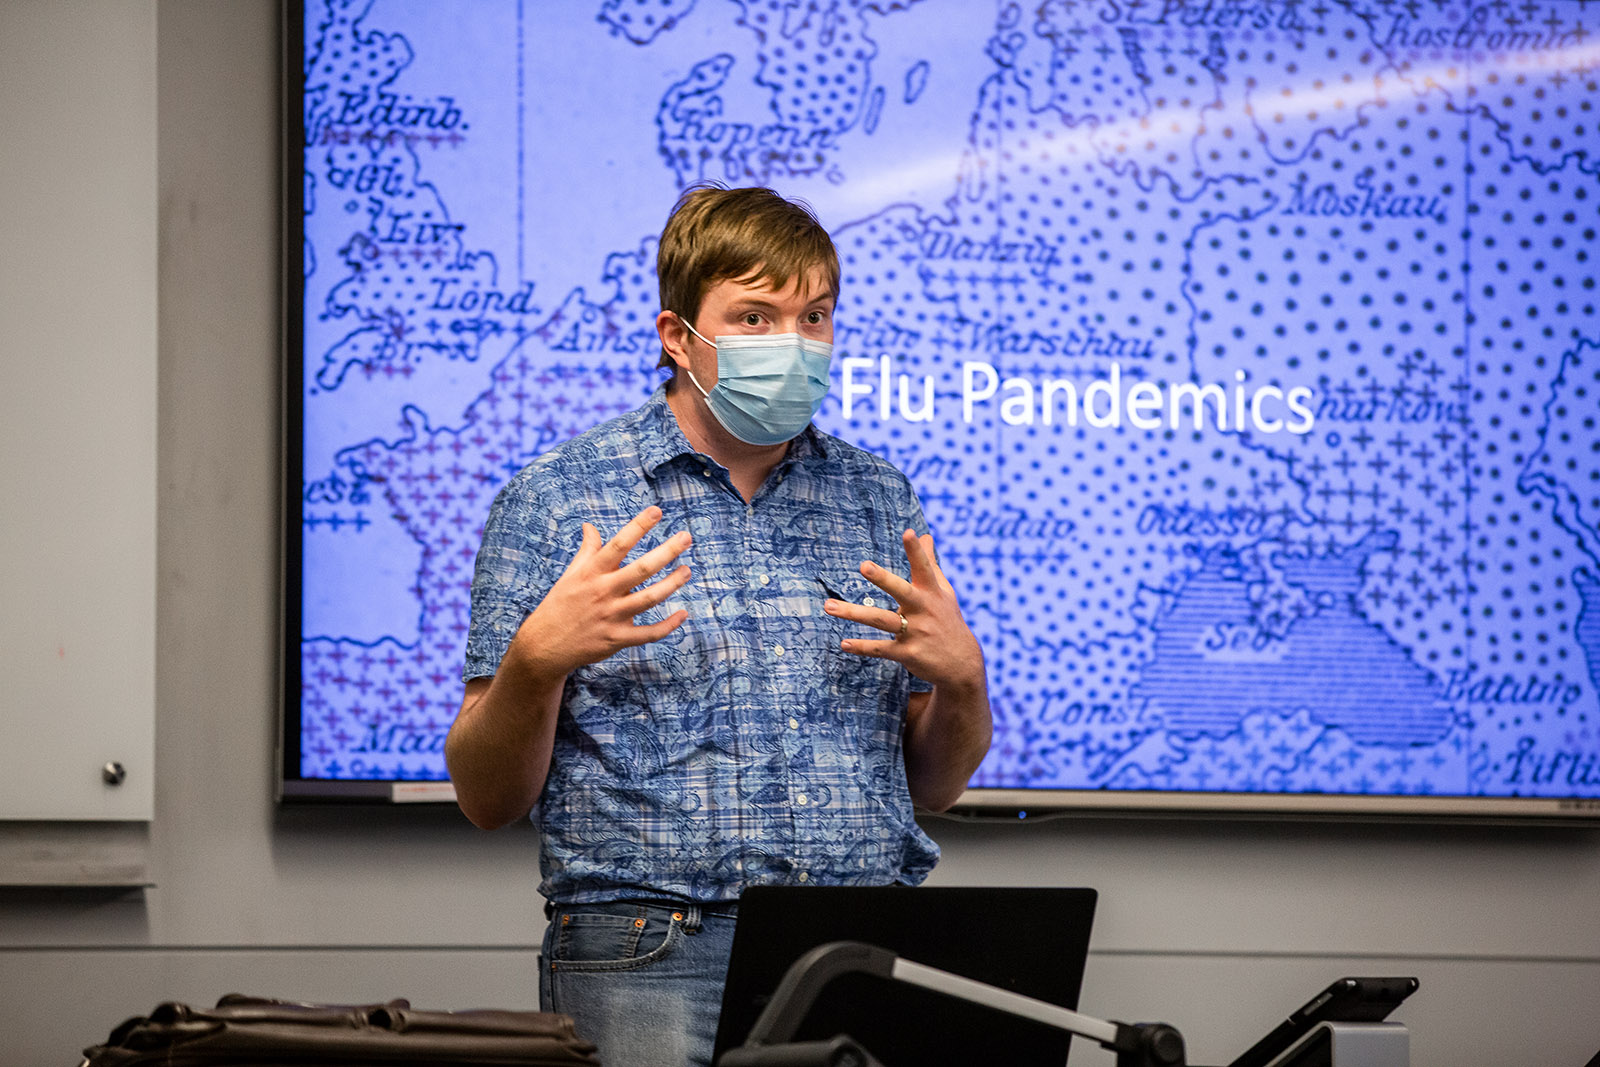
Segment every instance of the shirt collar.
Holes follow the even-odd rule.
[[[698,462],[716,462],[693,448],[684,434],[666,398],[666,387],[664,383],[659,385],[639,412],[638,431],[638,449],[643,470],[652,474],[660,467],[682,456],[692,457]],[[817,430],[814,424],[810,424],[791,442],[789,450],[778,466],[826,461],[828,453],[826,435]]]

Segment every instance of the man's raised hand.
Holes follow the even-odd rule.
[[[681,609],[656,624],[637,625],[634,618],[663,602],[690,580],[690,568],[683,564],[651,584],[645,586],[690,547],[693,538],[684,530],[623,567],[624,558],[662,518],[661,508],[651,505],[634,517],[615,537],[603,542],[597,528],[585,521],[581,545],[559,579],[517,631],[509,654],[537,675],[552,679],[565,676],[578,668],[603,661],[623,648],[654,642],[670,634],[686,620],[687,612]]]
[[[888,641],[852,638],[841,641],[841,650],[857,655],[894,660],[904,665],[913,675],[938,685],[981,689],[984,684],[984,663],[981,650],[964,619],[953,588],[937,564],[931,535],[918,536],[909,528],[901,535],[909,566],[910,582],[872,561],[862,561],[860,574],[895,600],[896,611],[828,599],[825,604],[827,614],[858,622],[891,635]]]

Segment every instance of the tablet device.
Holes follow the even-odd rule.
[[[1302,1006],[1260,1041],[1230,1063],[1228,1067],[1263,1067],[1292,1046],[1321,1022],[1375,1022],[1383,1020],[1407,997],[1419,987],[1416,977],[1345,977],[1334,982]]]
[[[714,1054],[740,1047],[790,965],[811,948],[832,941],[857,941],[885,948],[902,958],[1072,1009],[1077,1006],[1096,898],[1095,890],[1074,888],[887,887],[751,887],[741,897]],[[869,975],[845,974],[824,987],[796,1036],[797,1041],[824,1040],[847,1033],[888,1067],[969,1067],[973,1064],[1002,1064],[1006,1067],[1062,1067],[1070,1038],[1064,1031],[934,991]]]

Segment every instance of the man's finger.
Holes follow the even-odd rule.
[[[860,567],[860,572],[864,578],[887,593],[903,606],[907,606],[918,599],[916,591],[911,584],[896,574],[870,561],[864,561]]]
[[[685,565],[678,568],[658,581],[626,597],[622,603],[623,610],[631,616],[636,616],[663,602],[685,585],[691,576],[690,568]]]
[[[902,615],[896,611],[868,607],[834,599],[828,599],[824,605],[825,612],[830,615],[867,625],[891,634],[898,634],[902,627]]]
[[[902,535],[902,539],[910,569],[911,582],[915,586],[926,588],[936,588],[938,584],[937,569],[927,548],[912,529],[906,529]]]
[[[582,522],[582,535],[579,547],[565,569],[569,573],[583,561],[594,554],[601,545],[601,538],[597,529],[591,524],[587,522]]]
[[[922,535],[918,538],[927,556],[932,571],[937,580],[939,586],[946,591],[953,592],[953,587],[943,572],[938,561],[938,557],[932,533]]]
[[[618,593],[643,584],[668,566],[692,545],[692,536],[686,531],[681,531],[621,569],[617,571]]]
[[[636,646],[658,641],[677,629],[688,617],[688,611],[681,609],[667,619],[655,624],[633,626],[628,636],[623,642],[623,647]]]
[[[905,648],[900,642],[892,640],[878,640],[846,639],[840,645],[841,651],[863,657],[903,661],[907,658]]]
[[[604,545],[599,554],[602,562],[613,569],[620,566],[622,560],[638,543],[662,519],[662,511],[658,506],[650,505],[638,514]]]

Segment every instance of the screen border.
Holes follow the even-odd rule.
[[[307,778],[300,773],[301,749],[302,531],[304,327],[303,228],[305,152],[304,101],[304,37],[306,0],[281,0],[279,49],[281,265],[282,405],[280,652],[280,707],[274,792],[278,803],[389,804],[455,804],[454,786],[448,781]],[[1313,793],[1268,793],[1044,788],[978,787],[966,790],[951,809],[951,815],[986,821],[1023,821],[1037,816],[1078,815],[1089,817],[1377,821],[1535,825],[1600,825],[1600,798]]]

